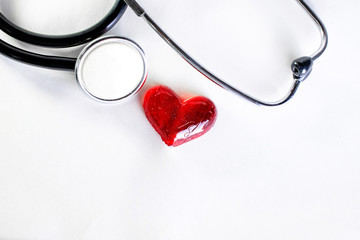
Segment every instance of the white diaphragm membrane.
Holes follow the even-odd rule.
[[[111,36],[98,39],[89,44],[80,54],[76,64],[75,72],[77,80],[84,91],[91,97],[104,102],[114,102],[123,100],[135,94],[141,88],[145,81],[147,76],[147,68],[143,51],[138,45],[131,40],[119,37]]]

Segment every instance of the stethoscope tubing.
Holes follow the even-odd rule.
[[[72,71],[75,69],[75,65],[77,60],[76,58],[52,56],[44,55],[31,52],[15,47],[7,43],[0,39],[0,52],[5,55],[16,60],[35,66],[59,70],[67,70]]]
[[[321,43],[317,51],[312,54],[311,57],[313,61],[314,61],[322,55],[325,51],[327,47],[328,43],[328,33],[326,28],[324,24],[321,20],[317,15],[310,7],[305,1],[301,0],[297,0],[298,2],[313,20],[317,26],[320,32],[321,38]]]
[[[100,22],[87,29],[77,33],[67,35],[53,36],[34,33],[21,28],[12,23],[0,12],[0,29],[10,36],[18,40],[31,44],[46,47],[62,48],[76,46],[86,43],[95,39],[107,32],[118,22],[124,13],[128,5],[122,0],[117,0],[112,8],[106,16]],[[0,39],[0,52],[9,57],[14,59],[31,65],[53,69],[58,70],[65,70],[74,71],[77,59],[69,57],[52,56],[34,53],[18,48],[7,43]]]
[[[23,42],[36,45],[45,47],[60,48],[77,46],[94,40],[110,30],[120,19],[124,13],[128,5],[122,0],[117,0],[112,8],[106,16],[100,21],[94,25],[87,29],[73,34],[63,35],[57,36],[47,35],[35,33],[19,27],[14,24],[10,21],[0,12],[0,29],[5,33]]]
[[[62,47],[75,46],[89,41],[97,37],[107,31],[118,21],[125,10],[127,4],[137,15],[145,20],[158,34],[165,41],[185,60],[192,66],[209,79],[221,87],[258,105],[271,106],[277,106],[283,104],[293,97],[301,82],[308,76],[312,69],[313,62],[323,54],[328,44],[328,34],[324,24],[311,8],[302,0],[296,0],[304,9],[313,20],[318,27],[321,35],[321,43],[319,49],[314,53],[308,57],[302,57],[293,61],[292,68],[294,78],[292,86],[286,95],[281,99],[277,101],[271,102],[262,101],[238,89],[219,78],[204,67],[188,54],[174,41],[160,27],[145,11],[136,0],[118,0],[109,14],[101,21],[105,24],[97,24],[93,27],[85,31],[73,35],[57,36],[48,36],[33,33],[20,28],[13,24],[0,13],[0,28],[9,35],[19,40],[33,44],[50,47]],[[75,58],[58,57],[54,56],[48,56],[29,52],[15,47],[0,40],[0,51],[6,55],[15,59],[31,64],[54,69],[74,70],[76,62]],[[102,32],[97,34],[94,29]],[[95,35],[89,36],[90,32]],[[299,72],[298,66],[302,67]],[[110,24],[107,27],[105,23]],[[304,74],[298,74],[304,71]]]
[[[305,79],[311,71],[312,66],[312,62],[323,54],[328,44],[328,34],[325,26],[320,19],[310,7],[302,0],[296,0],[304,9],[313,20],[318,27],[320,32],[321,38],[321,43],[319,49],[309,57],[304,57],[294,60],[292,65],[297,62],[303,58],[309,59],[311,62],[311,64],[307,70],[308,71],[305,76],[298,77],[293,68],[294,78],[293,83],[287,94],[281,99],[277,101],[272,102],[268,102],[260,100],[244,92],[239,90],[225,81],[216,76],[197,61],[186,52],[168,35],[164,32],[161,28],[146,12],[140,5],[136,0],[124,0],[133,10],[137,15],[139,17],[143,18],[164,41],[168,43],[178,54],[192,66],[202,74],[215,83],[225,89],[257,105],[268,106],[278,106],[283,104],[290,100],[294,95],[298,89],[301,82],[305,80]]]

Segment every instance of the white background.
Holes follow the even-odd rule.
[[[106,105],[92,101],[82,93],[75,80],[73,73],[49,70],[26,65],[0,55],[0,240],[51,239],[126,239],[137,240],[244,239],[309,240],[313,239],[342,240],[360,240],[360,111],[359,42],[360,4],[358,0],[336,1],[307,1],[325,22],[330,36],[329,50],[315,63],[313,73],[301,86],[296,96],[288,104],[275,108],[259,107],[230,94],[212,83],[190,67],[179,57],[141,20],[129,8],[122,19],[110,33],[131,38],[141,45],[146,53],[149,65],[149,79],[138,95],[127,102],[115,105]],[[283,95],[291,82],[290,64],[292,60],[315,51],[320,41],[317,29],[294,0],[252,1],[209,1],[141,0],[142,4],[155,19],[190,52],[214,71],[243,90],[265,99],[276,99]],[[144,116],[141,100],[146,90],[158,84],[166,84],[181,95],[204,95],[216,103],[219,115],[215,127],[201,138],[176,148],[166,147]],[[72,33],[90,26],[103,17],[113,4],[114,0],[1,0],[1,9],[10,20],[27,29],[38,32],[52,34]],[[45,49],[18,42],[1,33],[1,38],[25,49],[42,53],[76,56],[82,47],[63,50]]]

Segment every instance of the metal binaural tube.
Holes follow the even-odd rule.
[[[321,20],[309,6],[302,0],[297,0],[299,4],[300,4],[313,20],[317,26],[320,32],[321,39],[321,43],[319,49],[314,53],[311,56],[312,59],[315,60],[321,56],[323,54],[327,47],[328,43],[328,34],[325,26]]]
[[[273,102],[268,102],[260,100],[244,92],[237,89],[233,86],[219,78],[199,63],[186,52],[168,35],[160,27],[145,11],[136,0],[124,0],[134,11],[138,16],[143,18],[158,34],[165,41],[185,60],[192,66],[209,79],[218,85],[231,92],[246,99],[254,104],[266,106],[278,106],[286,102],[292,98],[296,92],[300,84],[309,74],[312,68],[312,62],[320,56],[325,51],[328,41],[328,37],[326,29],[324,25],[317,15],[312,10],[303,0],[297,0],[298,2],[306,11],[318,26],[322,37],[321,46],[311,57],[302,57],[295,60],[291,65],[294,77],[292,86],[286,95],[280,100]],[[307,60],[310,58],[310,63],[309,63],[303,59]]]

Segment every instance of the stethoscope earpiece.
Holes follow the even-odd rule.
[[[311,72],[312,70],[313,63],[313,59],[310,57],[302,57],[293,61],[291,67],[293,74],[294,79],[301,81],[305,80]]]

